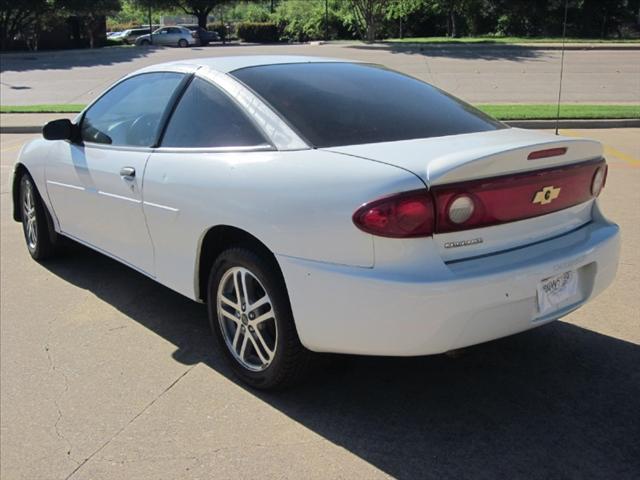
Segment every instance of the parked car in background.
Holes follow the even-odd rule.
[[[180,25],[183,27],[188,29],[195,34],[201,45],[207,45],[211,42],[219,41],[221,40],[219,34],[215,31],[211,31],[201,27],[198,25]]]
[[[194,32],[193,32],[187,28],[179,26],[172,26],[170,27],[163,27],[154,31],[152,37],[148,34],[138,37],[135,42],[136,45],[148,45],[152,43],[157,45],[185,47],[198,45],[199,41]]]
[[[134,44],[139,37],[143,35],[148,35],[149,31],[149,27],[139,27],[141,28],[128,29],[120,32],[116,35],[109,37],[110,39],[123,42],[125,44]]]
[[[618,227],[603,216],[598,200],[608,172],[600,142],[508,127],[425,82],[378,66],[311,57],[244,56],[186,60],[147,67],[118,81],[73,121],[62,119],[46,124],[42,136],[24,145],[13,173],[14,219],[22,222],[26,246],[35,261],[54,255],[58,236],[68,237],[116,259],[189,298],[207,303],[212,329],[234,372],[253,387],[273,388],[286,386],[307,372],[313,352],[395,356],[437,354],[532,329],[567,315],[600,293],[615,279],[621,240]]]
[[[123,33],[119,31],[115,31],[117,32],[107,32],[106,36],[108,39],[117,40],[117,38]]]

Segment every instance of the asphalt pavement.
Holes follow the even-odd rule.
[[[19,225],[11,220],[10,167],[27,135],[0,135],[1,172],[0,259],[0,478],[5,479],[259,479],[496,478],[600,478],[637,479],[640,471],[640,294],[640,129],[569,131],[570,135],[595,137],[604,142],[611,171],[601,199],[604,212],[622,226],[623,242],[618,276],[613,286],[588,305],[557,322],[512,337],[469,348],[455,355],[400,359],[355,357],[338,359],[335,365],[317,371],[306,385],[284,393],[264,394],[237,384],[216,348],[208,329],[205,308],[161,286],[121,264],[82,247],[71,247],[63,257],[40,264],[29,259]]]
[[[0,98],[3,105],[54,103],[87,103],[117,79],[139,68],[162,62],[201,57],[263,54],[304,55],[341,58],[380,64],[420,78],[472,103],[552,103],[557,102],[561,52],[557,48],[547,49],[536,47],[485,45],[479,46],[417,46],[331,42],[324,45],[311,44],[291,45],[238,45],[178,48],[115,47],[93,50],[3,54],[0,58]],[[640,103],[640,48],[569,50],[565,52],[564,83],[562,97],[565,102],[598,103]]]

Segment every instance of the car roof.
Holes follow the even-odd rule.
[[[223,73],[227,73],[244,68],[258,66],[299,63],[327,63],[331,62],[352,63],[360,63],[355,61],[342,59],[309,56],[265,55],[252,55],[250,56],[231,56],[219,57],[199,58],[163,63],[150,66],[136,72],[135,73],[158,71],[169,69],[174,69],[195,70],[199,68],[205,68]]]

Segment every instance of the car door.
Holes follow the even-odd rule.
[[[171,45],[177,45],[179,41],[183,36],[183,32],[182,29],[175,27],[171,27],[170,29],[169,27],[168,44]]]
[[[169,104],[185,76],[179,72],[154,72],[131,77],[118,84],[106,93],[85,112],[80,124],[81,141],[76,143],[58,142],[46,168],[47,190],[63,233],[116,257],[150,275],[154,274],[154,253],[142,207],[142,182],[146,164]]]
[[[157,37],[155,33],[154,34],[154,43],[158,44],[159,45],[167,45],[171,44],[171,41],[170,28],[166,27],[161,29],[157,32]]]
[[[159,148],[155,149],[149,159],[145,176],[145,199],[143,207],[156,252],[156,277],[162,283],[188,296],[193,296],[193,269],[196,264],[196,248],[203,232],[203,225],[229,224],[229,217],[218,214],[234,185],[229,181],[237,163],[263,161],[275,150],[262,131],[226,93],[205,79],[195,76],[184,92],[169,120]],[[250,210],[256,210],[256,205],[246,205]]]

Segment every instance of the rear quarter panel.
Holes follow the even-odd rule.
[[[155,249],[157,278],[162,283],[192,298],[196,296],[196,268],[201,240],[208,230],[216,225],[227,225],[242,229],[261,240],[274,254],[322,262],[370,268],[375,264],[372,236],[357,229],[352,222],[352,214],[361,204],[384,195],[424,187],[424,183],[414,175],[396,167],[357,158],[315,150],[280,152],[274,151],[225,153],[170,151],[160,149],[151,155],[145,172],[143,192],[145,213]]]

